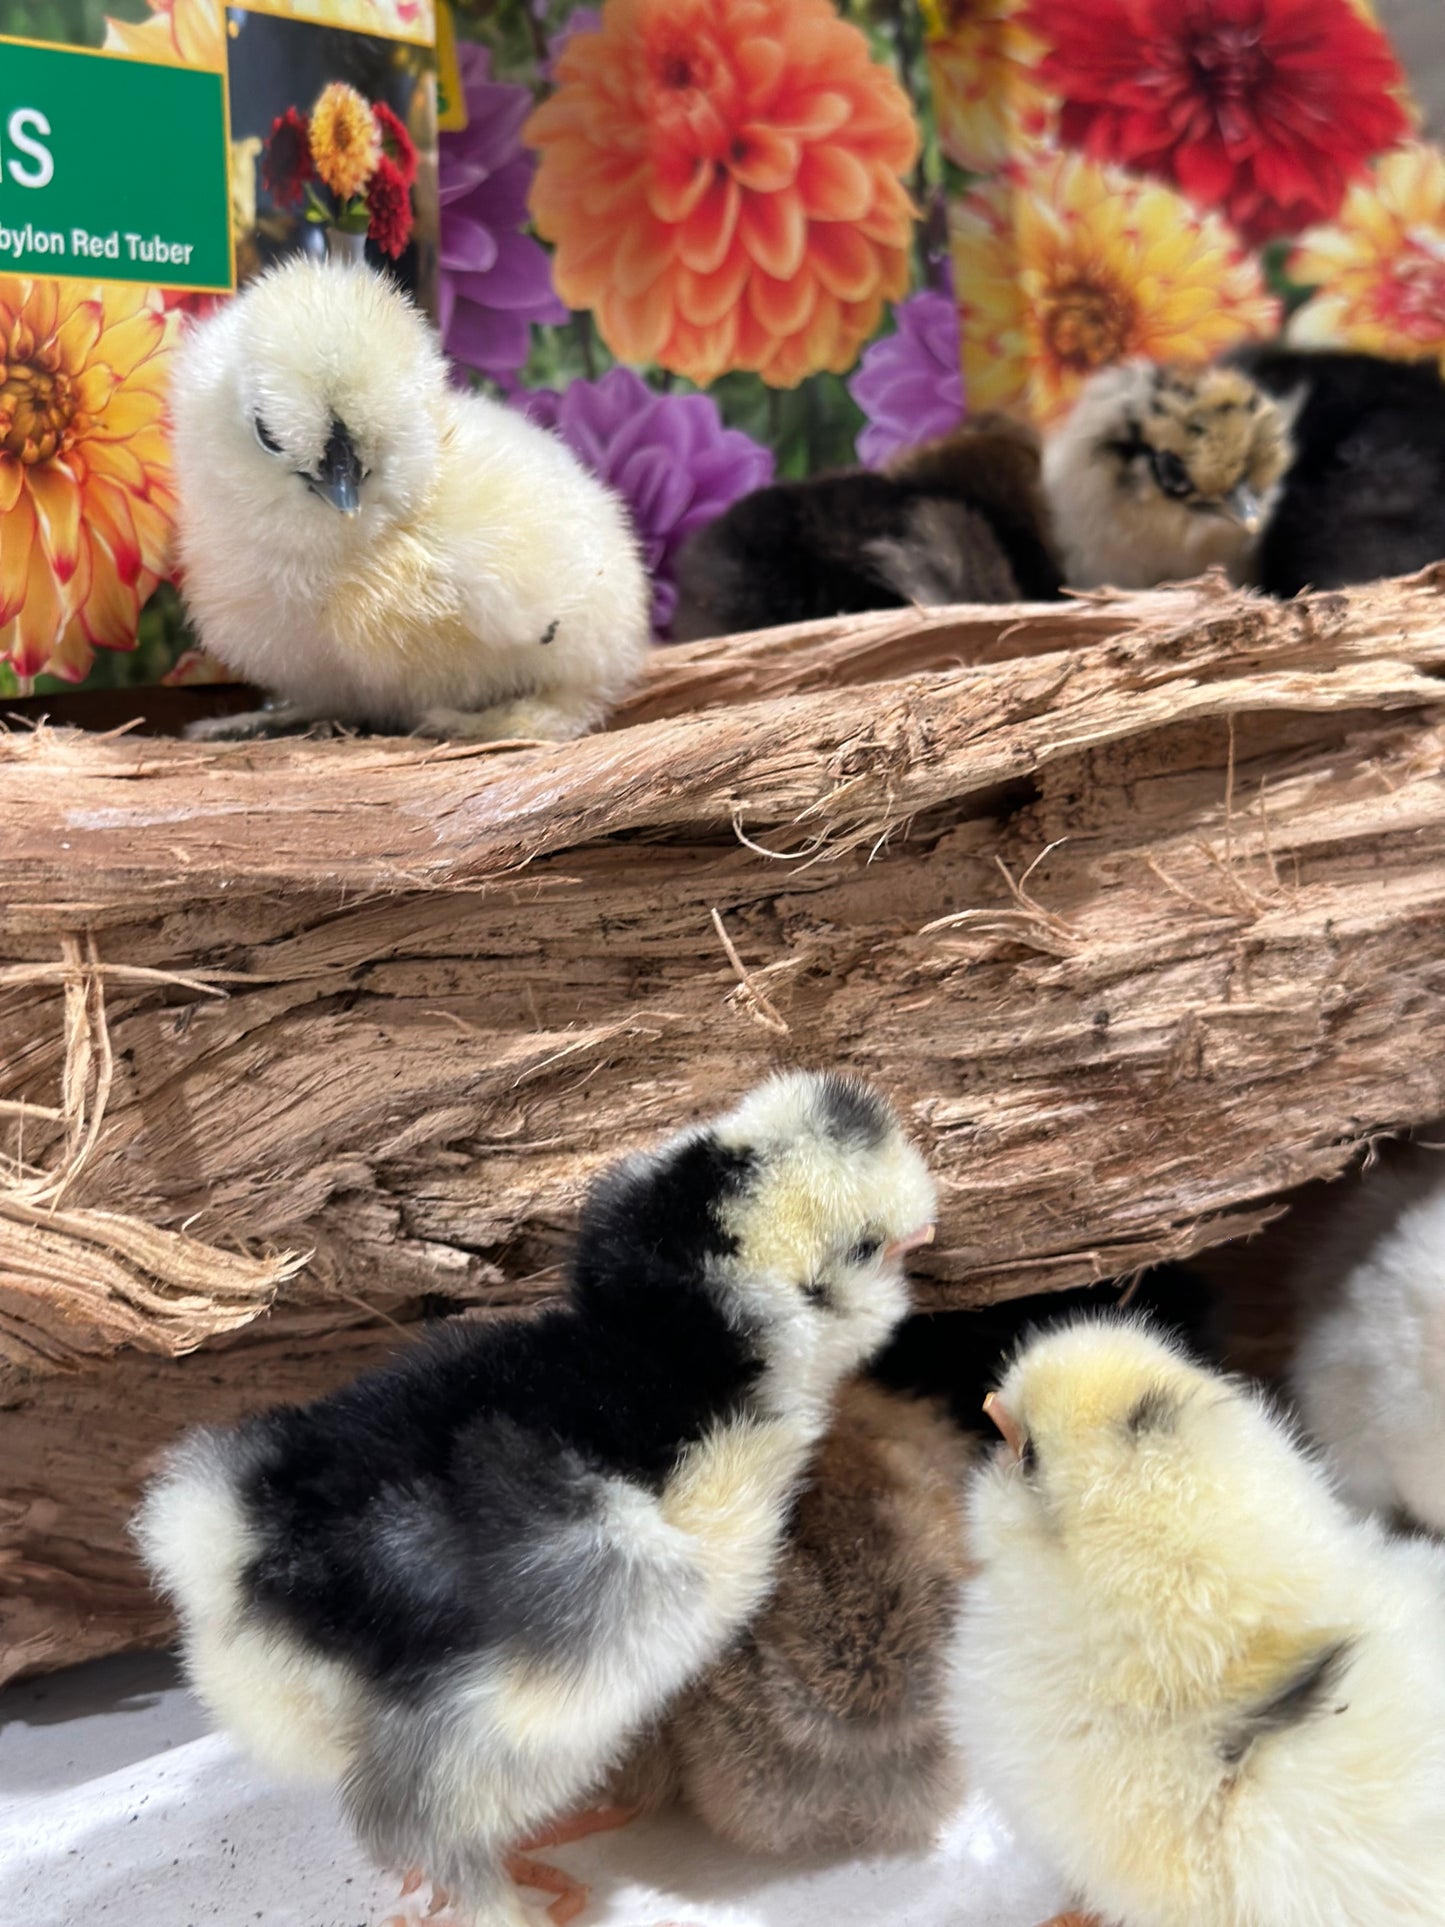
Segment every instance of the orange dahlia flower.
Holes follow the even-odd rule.
[[[211,0],[147,0],[152,9],[151,19],[134,24],[107,18],[103,49],[124,53],[141,60],[224,72],[227,64],[223,8]]]
[[[372,175],[381,156],[381,134],[368,103],[356,89],[339,80],[326,85],[312,109],[309,139],[311,156],[317,175],[339,199],[346,202],[361,192]]]
[[[523,135],[542,155],[529,200],[537,229],[556,246],[554,277],[558,293],[571,307],[592,309],[605,342],[624,361],[657,363],[705,385],[727,370],[754,370],[773,386],[790,387],[815,370],[845,371],[881,320],[884,303],[906,292],[913,209],[902,181],[917,157],[919,139],[908,101],[893,75],[873,60],[864,34],[839,18],[827,0],[606,0],[599,29],[571,36],[556,64],[557,92],[532,115]]]
[[[923,0],[925,39],[935,119],[941,148],[957,165],[971,171],[988,172],[1017,159],[1047,136],[1051,103],[1035,72],[1045,44],[1021,19],[1022,0]]]
[[[1132,356],[1183,362],[1207,360],[1241,340],[1274,331],[1279,305],[1267,292],[1259,267],[1218,215],[1203,214],[1174,190],[1070,153],[1050,153],[973,191],[952,212],[952,255],[961,316],[965,389],[973,408],[1024,406],[1044,424],[1066,413],[1083,382],[1098,367]]]
[[[0,655],[21,677],[45,673],[78,682],[89,671],[95,647],[130,649],[134,644],[139,610],[165,571],[174,504],[163,421],[168,357],[180,322],[153,290],[0,277]]]
[[[1289,260],[1290,279],[1320,289],[1294,314],[1288,331],[1291,341],[1312,346],[1344,346],[1387,356],[1437,356],[1445,373],[1445,154],[1436,146],[1413,142],[1382,157],[1370,179],[1351,189],[1335,222],[1305,234]]]

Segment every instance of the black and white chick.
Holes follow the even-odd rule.
[[[978,1570],[968,1584],[953,1683],[957,1727],[977,1781],[1054,1860],[1084,1908],[1118,1927],[1438,1927],[1445,1918],[1445,1550],[1426,1539],[1397,1539],[1352,1513],[1260,1393],[1199,1367],[1149,1329],[1124,1321],[1097,1321],[1050,1333],[1022,1350],[990,1405],[1006,1443],[978,1474],[969,1499],[969,1546]]]
[[[1445,1538],[1445,1158],[1427,1143],[1389,1146],[1369,1168],[1331,1184],[1311,1215],[1309,1240],[1290,1269],[1289,1280],[1299,1319],[1297,1348],[1289,1369],[1289,1382],[1306,1428],[1328,1454],[1346,1497],[1359,1508],[1422,1526]]]
[[[505,1871],[512,1849],[595,1787],[639,1729],[718,1655],[768,1593],[790,1504],[843,1378],[879,1347],[906,1309],[905,1254],[930,1234],[935,1194],[924,1163],[876,1092],[842,1077],[790,1073],[759,1087],[726,1116],[622,1162],[598,1183],[584,1209],[567,1304],[531,1320],[449,1328],[334,1396],[186,1438],[144,1500],[136,1530],[154,1576],[178,1606],[189,1678],[211,1713],[275,1774],[336,1783],[359,1836],[382,1866],[424,1869],[480,1927],[512,1927],[528,1918]]]
[[[1295,410],[1292,429],[1296,455],[1259,545],[1256,566],[1258,585],[1271,595],[1289,597],[1308,589],[1329,590],[1412,572],[1445,557],[1445,383],[1435,362],[1403,362],[1361,353],[1301,350],[1271,344],[1239,350],[1229,359],[1268,393]]]
[[[888,607],[1055,598],[1062,585],[1042,495],[1039,442],[1033,430],[1006,417],[985,414],[947,436],[907,451],[883,470],[854,470],[773,484],[742,498],[690,540],[678,560],[679,605],[673,624],[674,640],[685,641]]]
[[[220,738],[280,732],[321,720],[471,740],[566,739],[593,729],[640,675],[650,647],[649,593],[636,542],[622,504],[556,437],[499,403],[453,386],[434,329],[396,286],[362,266],[296,257],[272,269],[183,339],[171,385],[178,545],[186,601],[204,646],[235,673],[273,693],[274,708],[195,724],[191,735]]]
[[[1253,580],[1255,550],[1280,498],[1281,484],[1292,458],[1292,401],[1271,398],[1242,372],[1225,366],[1178,367],[1133,360],[1103,369],[1088,381],[1068,417],[1047,441],[1042,464],[1050,510],[1068,585],[1078,590],[1108,586],[1139,589],[1180,581],[1221,565],[1238,584]]]

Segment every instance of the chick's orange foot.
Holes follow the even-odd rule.
[[[463,1922],[452,1910],[451,1897],[443,1887],[429,1881],[421,1869],[410,1869],[402,1876],[400,1898],[405,1903],[412,1903],[405,1911],[390,1915],[381,1923],[381,1927],[419,1927],[420,1923],[432,1923],[432,1927],[463,1927]]]
[[[566,1927],[583,1912],[591,1890],[568,1873],[532,1856],[537,1853],[627,1825],[636,1816],[636,1808],[602,1807],[564,1816],[522,1842],[506,1857],[506,1871],[515,1884],[554,1896],[546,1910],[555,1927]]]

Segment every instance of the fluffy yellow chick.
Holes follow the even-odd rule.
[[[1354,1519],[1261,1396],[1195,1366],[1141,1324],[1093,1322],[1054,1331],[1024,1349],[990,1406],[1008,1443],[980,1473],[970,1497],[970,1547],[980,1567],[968,1590],[954,1681],[954,1711],[979,1781],[1057,1860],[1081,1902],[1119,1927],[1408,1927],[1445,1922],[1445,1552],[1424,1540],[1390,1540],[1375,1523]]]
[[[272,709],[198,724],[191,734],[215,737],[269,733],[325,720],[474,740],[570,738],[595,727],[640,674],[649,646],[649,591],[624,507],[555,437],[499,403],[452,387],[434,331],[406,296],[363,265],[295,257],[266,274],[188,336],[178,356],[172,391],[179,550],[186,600],[206,648],[239,675],[275,693]]]
[[[1300,401],[1270,398],[1243,373],[1230,367],[1177,368],[1136,360],[1103,369],[1090,380],[1069,416],[1045,444],[1044,482],[1067,583],[1072,587],[1144,588],[1192,577],[1217,564],[1225,567],[1236,582],[1249,579],[1262,531],[1273,512],[1294,453],[1290,430]]]

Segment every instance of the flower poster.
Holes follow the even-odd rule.
[[[215,0],[0,0],[0,557],[0,696],[217,679],[220,672],[190,648],[170,561],[174,505],[165,418],[168,366],[187,312],[200,313],[273,260],[295,250],[360,252],[397,274],[434,313],[438,290],[433,0],[295,0],[227,10]]]
[[[929,105],[922,17],[915,0],[614,0],[593,8],[558,0],[504,0],[456,15],[466,128],[441,136],[442,270],[440,309],[445,345],[459,369],[552,428],[625,499],[653,576],[655,634],[666,642],[675,596],[671,565],[687,535],[766,481],[888,455],[957,424],[964,408],[938,152]]]
[[[1420,115],[1405,71],[1371,0],[978,0],[924,0],[925,29],[940,147],[949,179],[951,254],[960,308],[964,378],[971,405],[1015,409],[1046,425],[1061,419],[1094,369],[1128,356],[1201,362],[1249,338],[1283,333],[1296,344],[1445,359],[1445,152],[1420,137]]]

